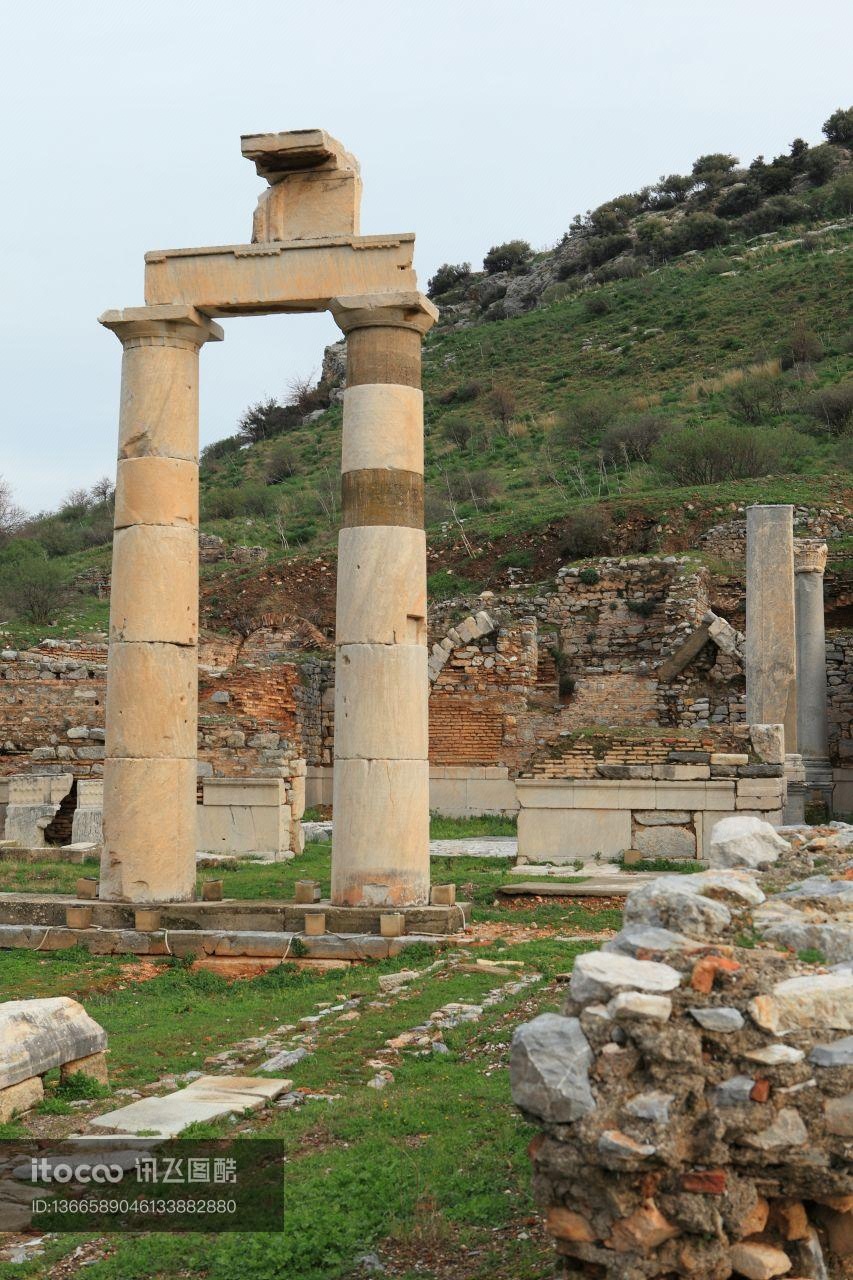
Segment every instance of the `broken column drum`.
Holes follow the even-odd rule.
[[[137,902],[185,900],[195,895],[198,571],[198,352],[203,343],[223,336],[212,317],[330,310],[348,337],[348,384],[344,406],[343,510],[338,581],[338,652],[333,899],[337,904],[418,905],[429,899],[427,718],[426,563],[423,524],[423,417],[420,371],[420,340],[438,313],[418,289],[412,261],[414,235],[359,235],[360,176],[357,160],[321,129],[245,136],[241,147],[267,185],[258,202],[250,244],[149,252],[146,256],[145,307],[105,313],[101,322],[118,335],[124,348],[108,670],[104,788],[104,848],[100,888],[102,898]]]

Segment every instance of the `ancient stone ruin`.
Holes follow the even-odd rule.
[[[321,129],[243,137],[243,153],[267,182],[254,217],[251,244],[147,253],[144,307],[106,312],[100,319],[122,342],[123,362],[107,684],[104,777],[104,844],[99,895],[108,901],[178,901],[191,899],[195,888],[198,594],[198,365],[201,346],[224,336],[214,317],[330,310],[348,339],[342,463],[343,510],[340,540],[337,615],[335,810],[340,828],[334,851],[332,899],[337,905],[423,905],[429,898],[425,539],[423,529],[423,417],[420,372],[420,341],[438,313],[415,286],[412,235],[362,237],[359,233],[360,176],[356,160]]]
[[[578,1280],[673,1280],[677,1277],[843,1280],[853,1255],[853,1190],[850,1159],[853,1117],[853,893],[850,876],[853,829],[844,826],[817,838],[807,829],[787,840],[760,819],[731,817],[715,828],[707,871],[691,876],[664,876],[638,887],[627,898],[623,929],[600,950],[577,957],[561,1012],[543,1014],[517,1029],[510,1058],[514,1102],[542,1129],[531,1145],[535,1196],[545,1210],[565,1277]]]
[[[90,1017],[78,1002],[68,997],[0,1002],[0,1042],[3,1052],[0,1061],[0,1124],[37,1105],[44,1098],[43,1075],[59,1066],[62,1080],[78,1072],[102,1083],[107,1083],[106,1049],[107,1037],[103,1028]]]

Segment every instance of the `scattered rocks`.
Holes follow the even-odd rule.
[[[771,865],[777,861],[780,854],[790,850],[790,846],[768,822],[753,816],[732,815],[717,822],[712,831],[708,860],[712,868],[748,867],[757,869]]]
[[[722,1006],[716,1007],[690,1008],[689,1013],[704,1029],[721,1033],[731,1033],[740,1030],[744,1024],[744,1017],[737,1008]]]
[[[590,952],[577,956],[569,986],[572,997],[582,1003],[608,998],[619,990],[632,990],[653,993],[666,993],[678,987],[682,978],[677,970],[666,964],[656,962],[635,960],[615,952]]]

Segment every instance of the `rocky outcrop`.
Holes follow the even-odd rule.
[[[515,1031],[511,1060],[512,1097],[541,1131],[531,1144],[535,1194],[563,1264],[563,1275],[574,1280],[644,1280],[700,1277],[704,1280],[782,1276],[827,1280],[850,1275],[853,1201],[850,1167],[853,1109],[853,909],[851,829],[838,825],[824,833],[794,832],[769,872],[726,868],[645,883],[627,897],[624,928],[602,950],[578,957],[561,1013],[544,1015]],[[782,885],[805,867],[811,874]]]

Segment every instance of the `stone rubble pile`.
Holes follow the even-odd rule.
[[[513,1101],[541,1130],[531,1144],[536,1199],[544,1207],[566,1280],[728,1280],[732,1275],[750,1280],[843,1280],[853,1273],[853,828],[840,823],[818,830],[796,829],[772,851],[763,872],[736,865],[736,837],[726,836],[730,865],[693,875],[660,877],[628,894],[623,929],[600,950],[577,957],[562,1012],[543,1014],[517,1029],[510,1054]],[[754,857],[755,832],[742,833],[744,863]]]

